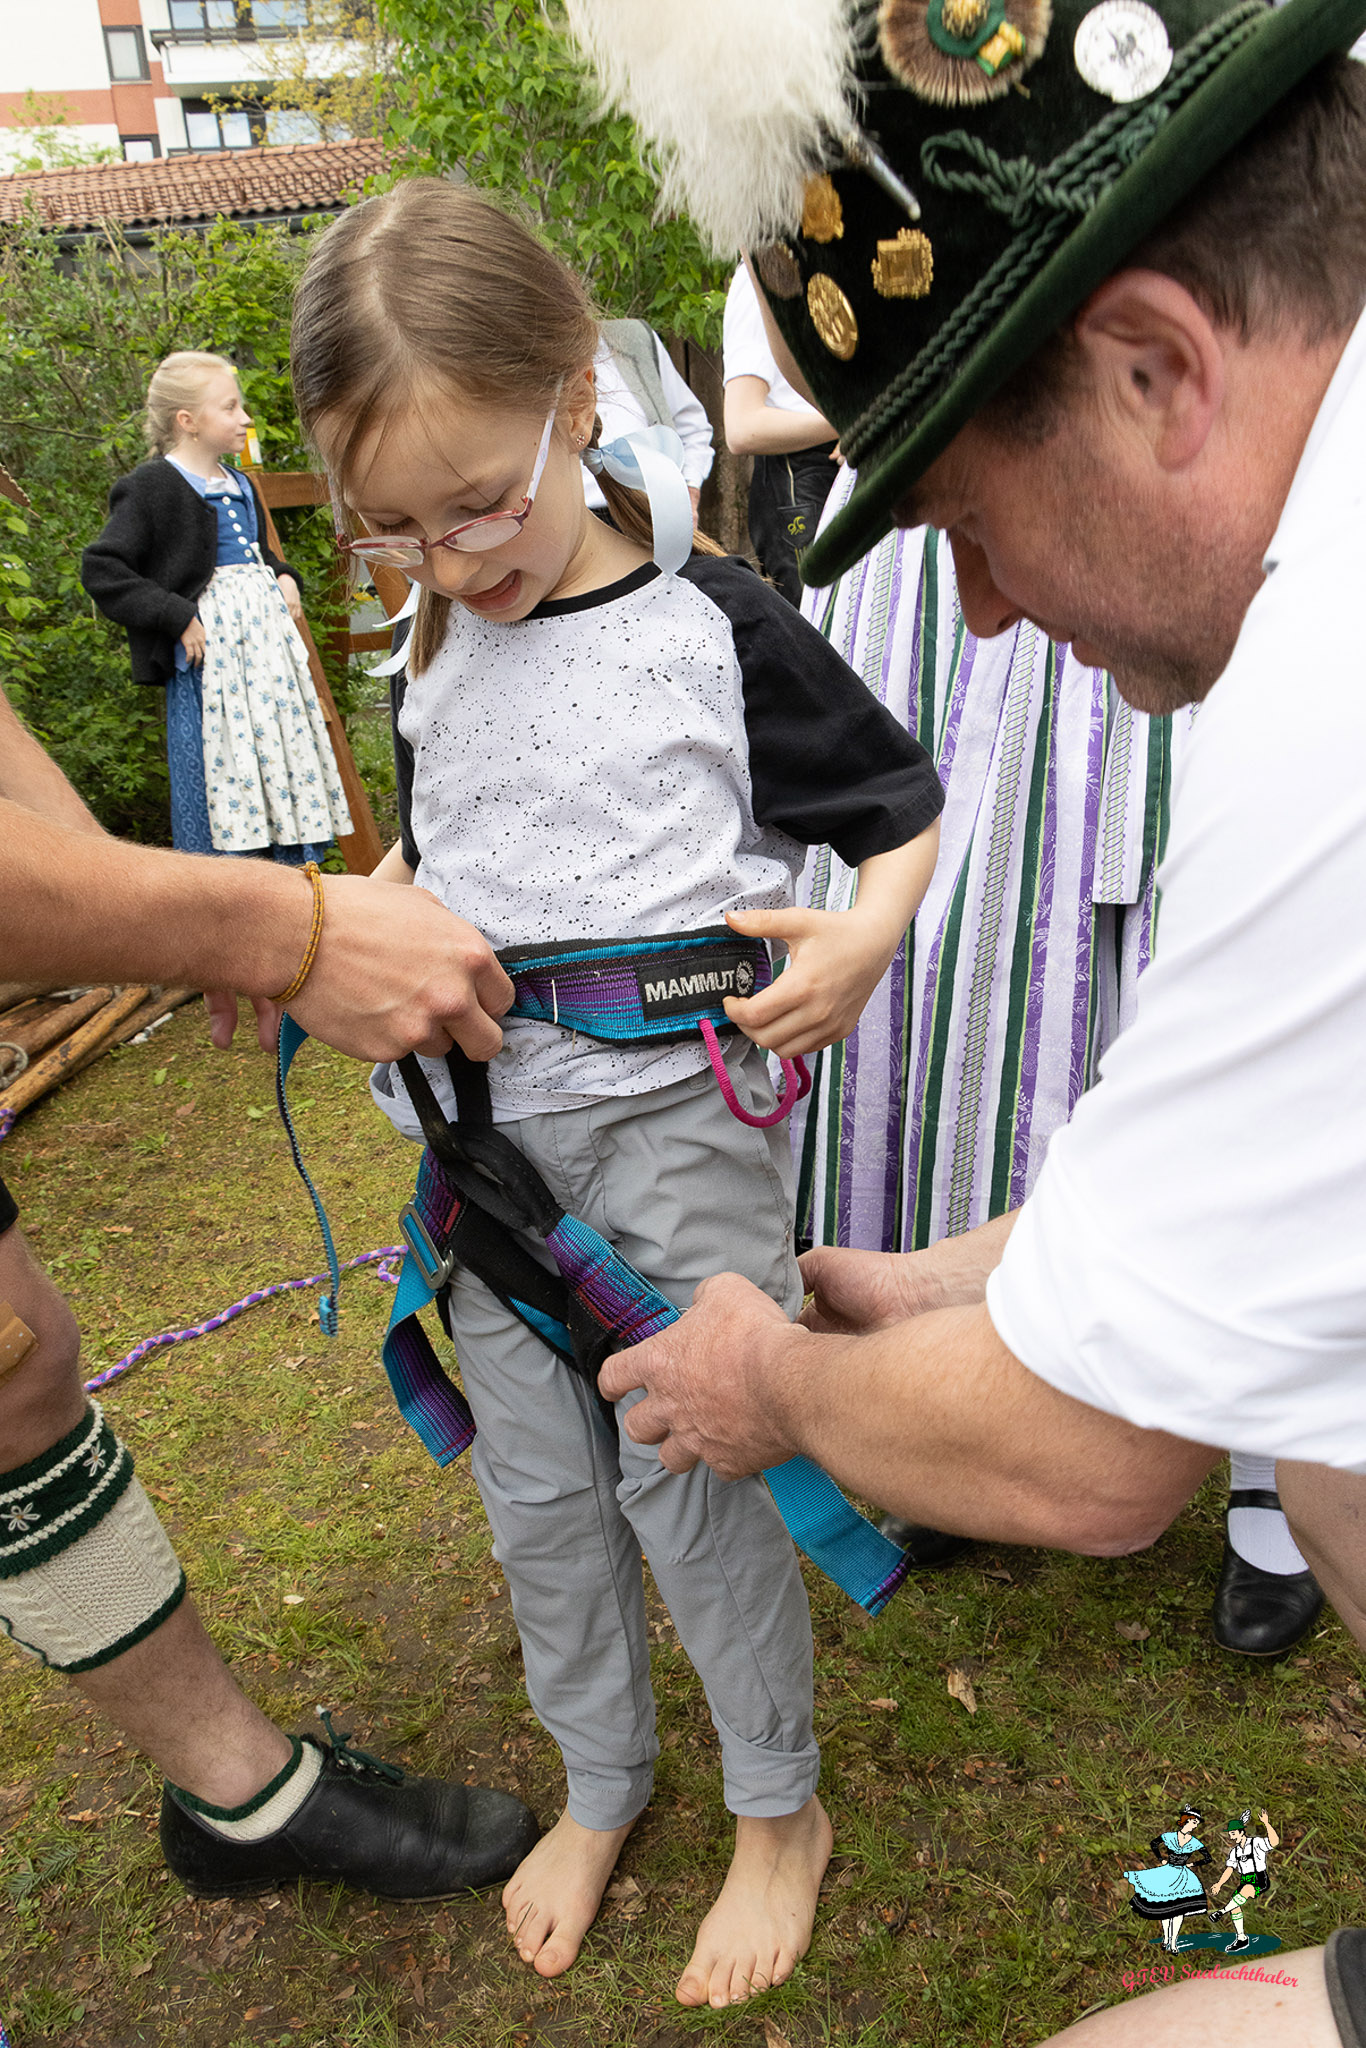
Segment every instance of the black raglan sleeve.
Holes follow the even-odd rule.
[[[848,866],[908,843],[932,824],[943,808],[943,791],[929,754],[878,700],[822,635],[740,558],[696,557],[680,572],[728,616],[741,675],[755,820],[810,845],[828,843]]]
[[[399,718],[407,688],[407,673],[404,667],[390,677],[390,711],[396,774],[396,790],[402,852],[405,863],[414,872],[419,865],[420,853],[413,836],[411,816],[414,763],[413,748],[399,730]],[[393,653],[405,645],[412,628],[412,620],[405,620],[396,627],[391,642]]]

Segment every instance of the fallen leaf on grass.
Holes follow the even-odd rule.
[[[974,1688],[966,1672],[959,1667],[955,1666],[949,1669],[947,1675],[947,1689],[951,1697],[959,1701],[971,1715],[978,1711]]]
[[[790,2037],[778,2027],[771,2018],[765,2017],[763,2021],[763,2028],[765,2048],[792,2048]]]
[[[644,1911],[647,1903],[645,1893],[634,1877],[629,1876],[609,1886],[606,1896],[616,1904],[620,1916],[629,1919],[636,1917]]]
[[[283,1604],[294,1606],[304,1604],[305,1596],[295,1594],[283,1595]]]
[[[173,1113],[179,1119],[188,1118],[194,1111],[197,1105],[196,1098],[192,1097]]]
[[[103,1814],[96,1810],[88,1809],[68,1814],[64,1817],[69,1824],[91,1825],[96,1824],[103,1818]]]
[[[896,1711],[898,1703],[895,1699],[888,1697],[879,1697],[871,1700],[867,1703],[871,1709],[885,1712]]]
[[[153,1967],[153,1960],[148,1960],[133,1967],[129,1973],[131,1977],[138,1978],[149,1974]]]
[[[1126,1641],[1140,1643],[1149,1639],[1151,1632],[1146,1626],[1137,1622],[1119,1622],[1114,1625],[1116,1634]]]
[[[258,2005],[247,2009],[244,2015],[245,2021],[251,2021],[275,2009],[270,2005]]]
[[[29,1803],[35,1788],[35,1781],[28,1780],[9,1787],[0,1787],[0,1815],[16,1813]]]

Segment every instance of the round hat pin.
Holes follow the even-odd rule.
[[[1120,105],[1146,97],[1165,81],[1172,67],[1173,52],[1164,21],[1147,0],[1103,0],[1080,21],[1074,39],[1074,62],[1085,83]]]

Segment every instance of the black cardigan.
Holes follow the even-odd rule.
[[[175,671],[175,644],[196,614],[197,601],[215,572],[219,527],[214,509],[170,461],[156,456],[116,482],[110,494],[110,516],[99,538],[82,552],[82,586],[103,613],[127,629],[134,682],[164,685]],[[242,472],[253,494],[263,560],[276,576],[287,573],[299,580],[296,572],[265,544],[265,510],[250,476]]]

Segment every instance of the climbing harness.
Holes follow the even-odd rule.
[[[472,1442],[476,1425],[467,1403],[441,1366],[419,1318],[460,1266],[470,1272],[596,1392],[597,1375],[606,1357],[660,1332],[681,1312],[591,1227],[566,1213],[533,1165],[492,1121],[487,1069],[456,1050],[446,1057],[457,1105],[457,1121],[448,1121],[416,1054],[397,1063],[427,1143],[415,1193],[400,1222],[407,1249],[382,1354],[400,1411],[439,1466],[450,1464]],[[498,956],[517,988],[510,1016],[534,1017],[613,1042],[638,1044],[688,1036],[702,1037],[719,1080],[724,1073],[716,1027],[731,1028],[721,1005],[726,995],[749,995],[772,978],[766,948],[723,927],[647,940],[510,949]],[[854,1508],[827,1474],[801,1456],[763,1474],[796,1545],[870,1614],[879,1613],[909,1569],[903,1552]],[[776,1113],[760,1118],[741,1108],[725,1075],[728,1105],[748,1123],[772,1123],[806,1091],[805,1068],[785,1063],[784,1090]],[[290,1064],[306,1035],[286,1013],[281,1025],[277,1090],[283,1107]],[[556,1264],[550,1271],[533,1255],[528,1239],[544,1244]],[[324,1238],[333,1275],[333,1327],[339,1275],[329,1233]],[[322,1206],[295,1147],[296,1160],[319,1214]]]

